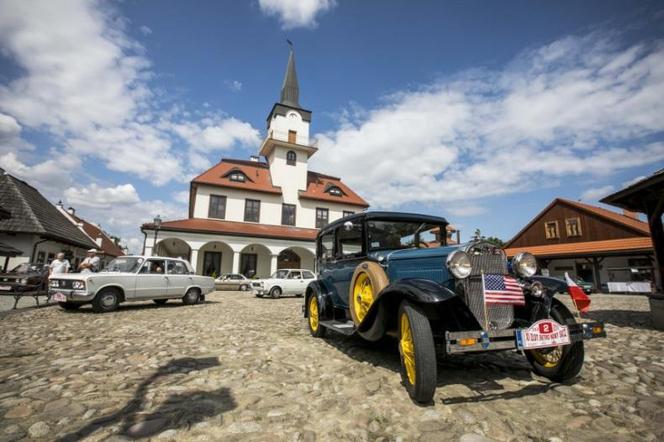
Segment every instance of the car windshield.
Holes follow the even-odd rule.
[[[272,279],[284,279],[286,278],[288,274],[288,270],[279,270],[274,273],[271,276]]]
[[[103,271],[106,272],[125,272],[132,273],[137,271],[137,270],[143,262],[143,258],[131,257],[121,257],[113,260],[109,263]]]
[[[17,266],[13,269],[12,269],[10,273],[28,273],[35,272],[39,271],[39,266],[34,264],[28,263],[22,263]]]
[[[440,232],[445,232],[444,226],[424,222],[410,221],[392,221],[372,220],[367,223],[368,231],[369,250],[380,250],[414,248],[425,248],[438,247],[444,245],[445,237],[443,234],[441,242]]]

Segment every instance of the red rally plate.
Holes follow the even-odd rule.
[[[536,322],[526,329],[520,329],[516,331],[517,347],[521,349],[530,349],[552,347],[570,344],[569,328],[560,324],[555,321],[548,319],[544,319]]]
[[[56,292],[53,296],[53,298],[52,299],[57,302],[66,302],[67,300],[65,295],[59,292]]]

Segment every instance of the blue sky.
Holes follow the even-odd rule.
[[[261,0],[212,2],[138,1],[42,3],[0,0],[0,166],[34,184],[51,199],[75,206],[81,215],[124,238],[135,251],[143,238],[137,227],[158,213],[167,219],[186,217],[186,194],[189,180],[222,157],[247,158],[256,151],[264,132],[266,116],[278,96],[287,57],[286,37],[295,43],[302,104],[314,112],[312,128],[320,146],[311,168],[340,176],[377,208],[441,214],[460,227],[466,239],[475,228],[507,240],[555,196],[592,202],[632,180],[664,167],[664,10],[659,2],[608,1],[560,2],[397,2],[325,0]]]

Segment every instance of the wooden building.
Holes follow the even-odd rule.
[[[557,198],[536,216],[506,244],[505,250],[509,258],[524,250],[536,255],[543,274],[561,277],[567,272],[570,276],[594,283],[597,290],[623,292],[650,292],[653,279],[654,259],[652,243],[648,224],[640,220],[636,213],[627,211],[620,213],[580,202]]]

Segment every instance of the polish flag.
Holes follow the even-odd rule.
[[[582,288],[577,285],[570,277],[566,271],[565,275],[565,279],[568,286],[568,291],[579,312],[584,313],[588,311],[591,301],[589,297],[583,292]]]

